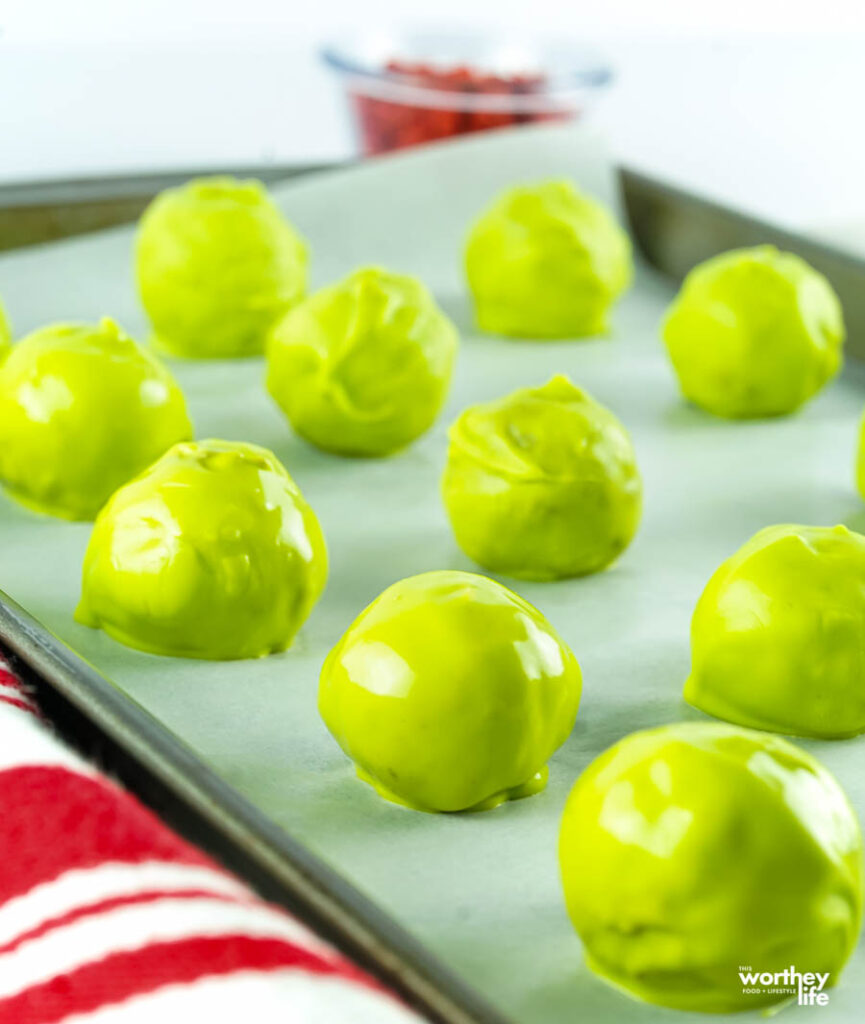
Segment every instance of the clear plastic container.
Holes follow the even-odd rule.
[[[607,63],[576,41],[515,38],[478,33],[373,31],[334,39],[322,49],[323,61],[341,77],[350,108],[360,152],[372,155],[466,133],[537,121],[570,120],[582,116],[613,78]]]

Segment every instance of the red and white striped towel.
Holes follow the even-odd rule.
[[[40,721],[25,690],[4,661],[0,662],[0,1024],[187,1024],[249,1021],[261,1024],[417,1024],[420,1019],[294,918],[257,898],[250,890],[168,829],[132,797],[63,747]]]

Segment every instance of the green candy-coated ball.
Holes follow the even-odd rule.
[[[613,302],[628,287],[633,273],[630,240],[609,212],[599,201],[577,191],[569,181],[552,181],[509,189],[500,195],[472,226],[467,240],[465,266],[479,327],[491,333],[528,338],[565,338],[602,334],[608,330],[608,315]]]
[[[577,715],[582,679],[576,659],[538,610],[507,589],[486,577],[455,571],[435,571],[404,579],[385,590],[354,622],[328,656],[320,675],[319,708],[327,727],[356,766],[358,774],[387,799],[424,811],[483,810],[542,789],[547,779],[547,760],[569,735]]]
[[[327,553],[319,522],[285,469],[271,452],[250,444],[210,440],[176,445],[142,475],[118,491],[98,516],[84,559],[81,600],[75,618],[86,625],[101,628],[123,644],[149,652],[190,658],[233,659],[258,657],[287,648],[323,590],[327,574]]]
[[[746,726],[800,735],[839,739],[865,730],[865,538],[841,525],[830,528],[778,524],[760,531],[714,573],[695,608],[691,630],[692,664],[684,695],[691,704],[712,715]]]
[[[865,415],[863,415],[860,424],[855,469],[856,487],[861,497],[865,500]]]
[[[12,330],[4,307],[2,301],[0,301],[0,361],[4,359],[10,348],[12,337]]]
[[[114,491],[144,469],[176,442],[192,437],[192,429],[181,390],[167,369],[108,318],[97,324],[56,324],[37,330],[14,345],[0,366],[0,477],[9,495],[34,510],[68,519],[92,519]]]
[[[701,263],[689,273],[663,324],[663,336],[684,397],[717,416],[732,418],[768,417],[790,413],[812,398],[839,370],[845,333],[840,303],[829,282],[799,257],[768,246],[731,251]]]
[[[457,542],[467,555],[488,570],[519,578],[549,580],[586,574],[606,567],[627,547],[637,529],[641,508],[641,482],[630,438],[618,418],[563,376],[557,376],[540,388],[519,390],[505,398],[466,409],[451,428],[447,462],[442,484],[444,501]]]
[[[148,207],[140,221],[135,248],[135,269],[141,299],[153,327],[155,344],[169,353],[185,357],[240,357],[263,353],[268,332],[279,317],[303,297],[306,281],[306,250],[302,240],[272,202],[263,185],[254,180],[240,181],[226,177],[196,179],[185,185],[162,192]]]
[[[425,432],[434,421],[446,397],[457,348],[457,332],[446,316],[438,309],[427,289],[415,279],[374,267],[359,269],[337,284],[322,289],[289,312],[275,328],[268,347],[268,388],[298,434],[314,445],[337,454],[357,456],[384,456],[403,448]]]
[[[861,832],[852,809],[835,779],[811,755],[782,739],[718,723],[686,723],[629,734],[590,764],[578,779],[567,801],[561,827],[559,853],[567,911],[582,940],[588,965],[605,980],[648,1002],[688,1011],[734,1012],[788,1000],[771,979],[751,988],[740,972],[781,975],[790,969],[823,975],[824,988],[835,984],[857,941],[861,925],[863,881]]]

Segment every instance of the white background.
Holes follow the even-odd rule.
[[[391,0],[0,0],[0,182],[266,161],[284,162],[340,158],[350,153],[351,141],[337,85],[317,62],[318,43],[334,31],[381,24],[431,22],[575,36],[595,43],[615,64],[618,82],[598,112],[621,159],[677,182],[789,224],[852,232],[865,223],[865,10],[862,0],[724,0],[594,0],[440,0],[426,4]]]

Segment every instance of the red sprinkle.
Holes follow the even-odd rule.
[[[373,97],[358,91],[350,92],[350,98],[358,123],[364,155],[373,155],[462,134],[523,123],[570,119],[579,115],[578,109],[542,111],[460,110],[459,95],[486,95],[517,96],[543,93],[546,86],[544,74],[517,74],[506,76],[476,71],[465,65],[442,69],[426,63],[391,60],[384,67],[389,73],[399,76],[400,84],[456,94],[450,109],[417,105]],[[393,86],[397,94],[399,84]]]

